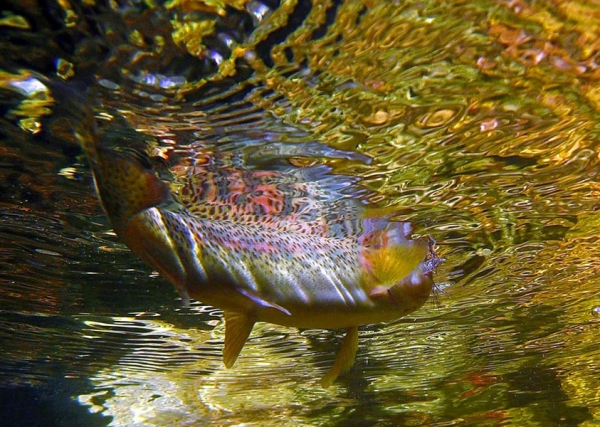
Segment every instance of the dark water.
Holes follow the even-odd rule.
[[[437,425],[600,426],[600,181],[599,174],[600,72],[600,5],[585,1],[325,2],[223,1],[221,7],[200,1],[161,2],[41,1],[5,2],[0,20],[0,136],[0,376],[1,422],[7,425],[117,426],[232,425],[356,426]],[[334,194],[354,195],[414,224],[416,235],[432,234],[445,261],[438,269],[436,293],[423,309],[394,323],[362,327],[356,366],[326,391],[317,382],[334,360],[340,333],[258,324],[234,369],[226,370],[220,362],[224,331],[219,312],[196,301],[184,308],[173,287],[137,259],[115,236],[95,196],[90,170],[72,131],[80,109],[93,109],[103,144],[146,150],[167,173],[170,159],[188,159],[199,153],[229,166],[265,170],[292,165],[305,180],[318,180]]]

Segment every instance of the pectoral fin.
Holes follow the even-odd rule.
[[[325,388],[329,387],[337,378],[342,373],[350,369],[354,364],[355,359],[358,347],[358,327],[354,326],[346,329],[346,334],[342,341],[341,346],[333,366],[332,367],[321,380],[321,385]]]
[[[391,287],[409,275],[427,256],[429,249],[428,241],[423,240],[413,240],[373,249],[369,248],[365,248],[362,253],[364,266],[368,274],[367,286],[371,286],[370,296],[377,297],[383,290]]]
[[[225,322],[225,341],[223,353],[223,360],[224,364],[227,368],[231,368],[234,364],[238,356],[245,344],[254,326],[254,320],[244,314],[226,311],[224,314]]]

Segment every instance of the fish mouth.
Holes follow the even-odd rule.
[[[428,236],[428,243],[429,249],[428,254],[425,260],[420,265],[423,275],[432,279],[438,267],[444,260],[438,256],[436,252],[436,241],[430,236]]]

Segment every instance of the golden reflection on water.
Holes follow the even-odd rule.
[[[95,1],[52,3],[49,16],[40,2],[8,2],[2,20],[0,92],[3,96],[0,146],[1,334],[8,344],[0,369],[2,390],[50,390],[101,416],[96,425],[573,425],[592,426],[600,423],[600,305],[598,135],[600,104],[600,8],[588,1],[269,2],[222,1],[116,2]],[[91,190],[89,170],[73,138],[66,108],[56,103],[43,76],[71,84],[80,95],[88,84],[88,102],[95,110],[104,144],[148,152],[157,171],[176,185],[177,167],[185,167],[192,157],[218,158],[228,166],[264,169],[290,163],[301,170],[321,165],[331,170],[319,177],[334,191],[353,189],[358,196],[415,225],[416,233],[434,235],[445,261],[437,273],[438,289],[431,303],[410,318],[363,328],[356,367],[329,390],[319,389],[316,379],[330,366],[339,338],[336,333],[259,325],[233,371],[224,369],[219,359],[224,335],[218,314],[196,305],[183,310],[172,289],[135,259],[111,233]]]

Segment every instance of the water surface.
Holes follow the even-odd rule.
[[[0,83],[0,272],[1,400],[9,425],[112,426],[234,425],[354,426],[445,425],[591,426],[600,424],[600,283],[599,240],[600,6],[588,1],[485,1],[321,2],[289,1],[157,2],[91,0],[79,2],[10,2],[3,4]],[[196,302],[185,308],[172,286],[137,259],[115,236],[94,194],[89,167],[71,130],[80,113],[72,105],[94,111],[103,144],[149,152],[156,168],[168,178],[170,166],[212,161],[217,167],[269,171],[293,168],[295,180],[318,181],[332,198],[354,197],[414,224],[415,235],[432,235],[445,262],[438,268],[436,292],[424,309],[392,323],[362,327],[356,366],[326,391],[317,382],[334,360],[341,334],[336,331],[303,330],[258,324],[234,369],[226,370],[221,363],[224,330],[219,311]],[[53,87],[72,95],[72,103],[56,100]]]

